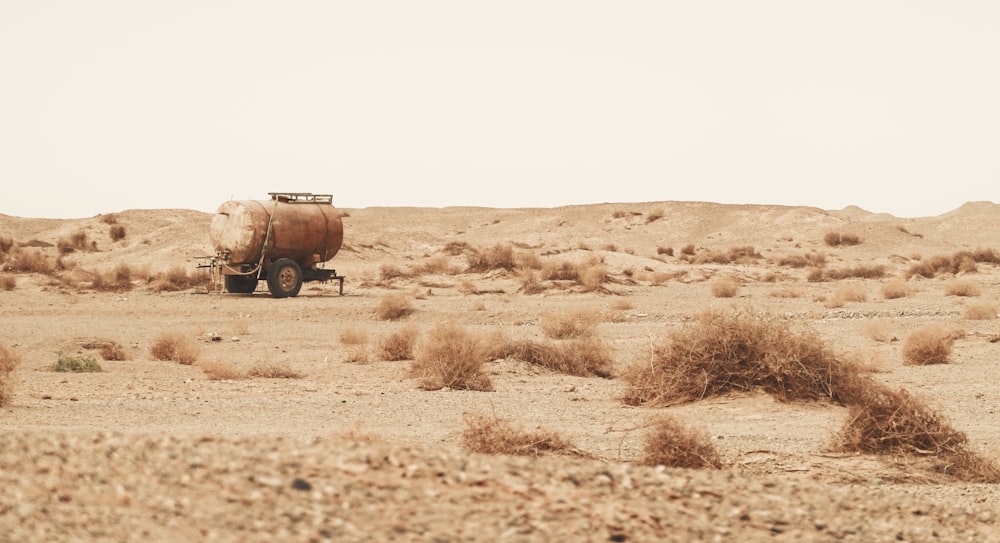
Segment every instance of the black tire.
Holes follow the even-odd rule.
[[[294,297],[299,293],[303,282],[303,276],[301,268],[294,260],[283,258],[271,264],[267,274],[267,281],[269,289],[273,297],[277,298]]]
[[[252,293],[256,290],[258,283],[258,278],[254,275],[225,275],[225,287],[228,292],[233,293],[247,294]]]

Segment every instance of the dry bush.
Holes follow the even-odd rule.
[[[403,270],[396,266],[388,264],[383,264],[380,268],[380,281],[384,283],[397,278],[407,277],[407,274]]]
[[[545,291],[546,287],[538,278],[538,277],[534,271],[530,269],[522,269],[517,273],[521,282],[521,291],[526,294],[538,294]]]
[[[649,279],[650,283],[657,286],[661,285],[676,276],[670,273],[660,271],[662,272],[654,272]]]
[[[155,360],[172,361],[187,365],[190,365],[197,361],[200,355],[200,349],[197,344],[183,334],[176,332],[167,332],[159,335],[154,341],[151,347],[151,353]]]
[[[542,280],[551,281],[577,281],[579,277],[579,273],[578,266],[568,261],[550,262],[543,263],[540,274]]]
[[[394,361],[409,360],[413,358],[413,353],[419,333],[418,327],[411,325],[407,325],[388,335],[379,343],[378,350],[378,356],[381,360],[388,361]]]
[[[658,246],[657,249],[657,254],[659,255],[674,256],[674,249],[671,247]]]
[[[981,291],[978,285],[971,281],[955,279],[956,280],[949,281],[945,286],[945,291],[946,295],[954,296],[971,297],[979,296]]]
[[[131,290],[133,286],[132,279],[132,271],[128,264],[124,263],[119,263],[114,270],[107,272],[96,271],[91,273],[91,286],[94,290],[108,292],[108,291],[119,292]]]
[[[37,249],[26,249],[16,245],[7,256],[3,269],[7,271],[25,273],[37,273],[45,275],[49,275],[55,270],[60,267],[53,259]]]
[[[583,288],[584,292],[589,292],[597,290],[607,280],[607,272],[603,263],[592,261],[587,263],[582,264],[578,274],[578,282]]]
[[[721,459],[708,435],[691,427],[686,426],[671,416],[663,415],[655,421],[645,439],[642,453],[638,461],[638,465],[651,466],[662,466],[694,469],[707,468],[720,469],[723,465]]]
[[[826,302],[826,306],[832,308],[837,308],[842,307],[849,302],[863,302],[867,300],[867,295],[866,291],[862,285],[854,284],[847,284],[843,285],[839,285],[834,291],[831,296]]]
[[[848,419],[835,438],[833,448],[838,451],[874,454],[936,456],[936,470],[963,481],[985,483],[1000,483],[1000,470],[991,460],[981,457],[969,449],[967,435],[953,428],[944,416],[930,408],[924,401],[903,389],[894,391],[882,385],[869,380],[850,407]]]
[[[110,361],[124,361],[129,360],[128,354],[120,344],[112,341],[100,345],[99,351],[103,360]]]
[[[477,251],[468,256],[468,272],[481,273],[500,269],[510,271],[514,270],[516,264],[513,249],[510,244],[498,244],[484,251]]]
[[[818,282],[823,281],[825,277],[823,269],[819,268],[813,268],[808,271],[806,279],[810,282]]]
[[[17,245],[12,238],[6,237],[0,237],[0,261],[2,261],[5,256],[14,249]]]
[[[461,273],[461,269],[455,266],[452,266],[450,258],[446,255],[437,255],[428,259],[418,266],[413,269],[413,274],[448,275],[453,275]]]
[[[821,253],[812,252],[808,253],[795,255],[788,255],[780,257],[776,262],[777,265],[796,268],[812,267],[819,268],[826,265],[826,256]]]
[[[21,355],[15,350],[0,344],[0,407],[8,405],[12,402],[14,395],[14,390],[12,374],[21,362]]]
[[[892,324],[886,321],[880,320],[871,320],[864,325],[863,332],[866,337],[875,341],[883,343],[891,342],[896,340],[893,330]]]
[[[546,454],[568,454],[577,455],[581,454],[571,442],[556,432],[547,430],[527,431],[509,420],[484,415],[466,417],[462,437],[463,446],[467,451],[486,454],[516,455],[523,456],[540,456]]]
[[[829,398],[841,402],[849,365],[836,357],[813,330],[794,331],[786,321],[768,314],[745,311],[709,311],[696,316],[692,321],[670,335],[667,341],[655,346],[650,360],[634,364],[623,375],[626,387],[622,400],[629,405],[665,406],[688,402],[733,391],[761,389],[781,401]]]
[[[950,255],[938,255],[913,264],[908,269],[905,275],[907,279],[915,275],[927,278],[932,278],[941,273],[957,274],[964,272],[977,272],[977,263],[1000,264],[1000,254],[992,249],[977,249],[972,251],[960,251]]]
[[[618,250],[617,246],[613,243],[607,243],[602,246],[601,249],[602,250],[609,252],[617,252]]]
[[[494,347],[490,353],[495,357],[509,358],[519,360],[542,367],[554,372],[577,376],[611,378],[614,362],[608,347],[604,342],[596,338],[589,337],[560,342],[544,343],[528,340],[508,341]]]
[[[827,232],[824,236],[824,242],[829,246],[846,246],[857,245],[861,243],[861,239],[857,235],[839,232]]]
[[[911,365],[939,364],[946,363],[951,352],[954,340],[954,333],[941,325],[933,324],[921,328],[913,332],[905,339],[902,348],[902,354],[904,363]]]
[[[364,345],[368,343],[369,339],[367,331],[358,327],[350,327],[343,330],[340,335],[340,340],[343,345]]]
[[[125,238],[127,234],[125,226],[116,224],[109,227],[109,236],[113,243],[121,240]]]
[[[780,288],[775,288],[769,291],[769,295],[773,297],[780,298],[798,298],[803,296],[803,292],[800,288],[794,287],[778,287]]]
[[[254,378],[265,378],[276,379],[280,378],[287,379],[297,379],[301,378],[305,375],[293,369],[285,362],[280,363],[266,362],[257,362],[248,370],[247,375]]]
[[[413,313],[414,308],[411,296],[400,293],[391,293],[382,297],[376,309],[376,316],[381,320],[399,320]]]
[[[578,309],[559,313],[549,314],[543,317],[540,323],[540,328],[547,337],[557,339],[587,337],[592,336],[600,319],[599,313],[588,309]]]
[[[899,279],[896,279],[882,286],[881,292],[884,299],[896,299],[908,296],[912,293],[913,289],[907,282]]]
[[[0,277],[0,288],[6,291],[11,291],[15,289],[17,284],[16,278],[12,275],[4,275]]]
[[[183,267],[175,266],[164,272],[160,272],[148,278],[151,283],[151,289],[156,292],[177,291],[185,290],[201,286],[208,286],[211,280],[208,274],[195,270],[190,274]]]
[[[997,305],[989,302],[983,302],[981,303],[969,304],[963,313],[963,318],[970,320],[991,320],[997,317]]]
[[[689,243],[682,247],[680,253],[684,255],[690,256],[695,254],[696,248],[694,244]]]
[[[200,361],[197,365],[210,380],[239,380],[248,378],[247,374],[242,372],[232,364],[228,362],[216,361]]]
[[[877,278],[883,278],[886,274],[886,269],[884,265],[861,265],[853,267],[829,270],[825,270],[824,277],[830,280],[839,280],[849,278],[864,278],[868,279]]]
[[[657,208],[647,213],[645,220],[646,224],[654,222],[660,219],[664,216],[664,210],[661,208]]]
[[[367,364],[371,362],[370,354],[367,345],[350,345],[347,351],[344,361],[346,363],[363,364]]]
[[[104,214],[100,216],[100,221],[105,224],[109,225],[113,225],[118,223],[118,215],[115,213],[107,213],[109,214]]]
[[[740,286],[738,282],[730,278],[720,278],[713,282],[710,287],[711,294],[717,298],[730,298],[734,297],[738,294]]]
[[[92,250],[96,250],[96,242],[90,242],[87,232],[83,230],[79,230],[68,237],[70,238],[58,238],[56,245],[59,252],[65,254],[71,253],[78,250],[83,251]]]
[[[523,251],[515,254],[516,266],[523,269],[541,269],[543,265],[542,260],[534,252],[528,251]]]
[[[467,280],[463,280],[458,287],[459,292],[465,295],[476,295],[480,294],[480,290],[472,282]]]
[[[489,353],[487,341],[484,336],[467,330],[455,324],[446,323],[437,325],[417,342],[411,367],[411,375],[419,379],[421,388],[428,390],[446,388],[486,391],[492,390],[492,384],[481,368]]]

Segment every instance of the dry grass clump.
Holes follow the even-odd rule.
[[[491,416],[477,415],[466,418],[462,435],[463,446],[467,451],[486,454],[529,456],[539,456],[547,454],[560,454],[581,455],[580,451],[567,439],[556,432],[547,430],[527,431],[512,421]]]
[[[809,253],[794,255],[786,255],[779,258],[776,262],[777,265],[782,266],[795,268],[814,267],[819,268],[826,265],[826,258],[823,253],[811,252]]]
[[[948,282],[945,286],[945,291],[946,295],[954,296],[971,297],[979,296],[981,293],[979,286],[972,281],[956,279]]]
[[[863,278],[867,279],[880,278],[886,276],[886,267],[883,265],[859,265],[857,266],[838,269],[824,270],[824,278],[831,280],[839,280],[849,278]]]
[[[902,348],[902,354],[904,363],[911,365],[941,364],[946,363],[951,352],[955,337],[954,333],[941,325],[933,324],[919,329],[910,334],[904,341]]]
[[[861,244],[861,240],[857,235],[833,231],[825,233],[823,240],[829,246],[849,246]]]
[[[17,367],[21,362],[21,355],[15,350],[0,344],[0,407],[8,405],[12,402],[14,395],[14,390],[12,374]]]
[[[542,343],[530,340],[517,340],[509,341],[495,347],[491,352],[493,356],[519,360],[542,367],[554,372],[577,376],[611,378],[614,362],[607,344],[591,336],[562,342]]]
[[[516,262],[513,247],[509,244],[498,244],[483,251],[476,251],[468,256],[468,266],[467,271],[474,273],[482,273],[495,270],[501,270],[513,271],[516,266]]]
[[[674,251],[673,247],[657,246],[657,255],[674,256]]]
[[[48,275],[61,267],[59,262],[48,256],[38,249],[34,248],[24,248],[18,245],[14,245],[6,254],[3,263],[3,271],[22,273],[36,273]]]
[[[100,216],[100,222],[109,225],[113,225],[118,223],[119,216],[115,213],[107,213],[109,214],[104,214]]]
[[[596,290],[607,280],[607,270],[600,258],[593,258],[577,263],[566,261],[544,263],[540,271],[540,276],[543,281],[571,281],[583,287],[584,291],[588,292]],[[526,284],[522,276],[522,284]]]
[[[770,296],[778,298],[800,298],[804,294],[801,288],[789,286],[781,287],[775,288],[769,291]]]
[[[983,302],[981,303],[969,304],[963,313],[963,318],[970,320],[991,320],[997,317],[997,305],[989,302]]]
[[[212,361],[201,361],[196,364],[203,372],[209,380],[237,380],[246,379],[248,375],[236,368],[232,363],[214,360]]]
[[[91,286],[94,290],[108,292],[108,291],[119,292],[132,290],[133,284],[133,272],[129,265],[125,263],[119,263],[113,270],[101,272],[102,271],[91,272]]]
[[[65,254],[71,253],[78,250],[83,251],[93,251],[97,250],[96,241],[90,241],[87,232],[82,229],[70,235],[68,238],[58,238],[56,245],[59,252]]]
[[[148,278],[151,283],[151,289],[155,292],[177,291],[186,290],[201,286],[209,286],[211,279],[207,273],[199,272],[195,270],[191,273],[179,266],[175,266],[164,272],[158,273]]]
[[[381,320],[399,320],[413,313],[414,309],[412,297],[408,295],[400,293],[391,293],[382,297],[376,309],[376,316]]]
[[[897,340],[893,331],[893,327],[890,322],[882,320],[872,320],[864,324],[863,331],[865,336],[874,341],[885,343]]]
[[[720,278],[713,282],[710,287],[711,294],[717,298],[730,298],[734,297],[739,293],[740,284],[731,278]]]
[[[623,376],[626,386],[622,401],[630,405],[668,406],[734,391],[761,389],[781,401],[829,398],[843,402],[840,377],[846,375],[846,363],[839,360],[824,344],[815,332],[810,330],[794,331],[788,322],[766,314],[747,311],[713,311],[697,315],[694,320],[669,336],[668,340],[655,347],[650,360],[632,365]]]
[[[600,316],[597,312],[586,309],[577,309],[564,312],[545,315],[540,322],[540,328],[547,337],[557,339],[588,337],[593,334],[600,320]]]
[[[645,223],[649,224],[663,218],[664,214],[664,210],[662,208],[658,208],[648,212],[645,218]]]
[[[159,335],[154,341],[151,347],[151,353],[155,360],[172,361],[177,362],[181,364],[190,365],[196,362],[200,355],[200,348],[190,339],[186,336],[178,332],[167,332]]]
[[[285,362],[278,363],[270,362],[257,362],[248,370],[247,375],[254,378],[287,379],[298,379],[304,377],[304,374],[293,369]]]
[[[723,466],[721,459],[708,435],[701,431],[683,424],[670,415],[663,415],[655,421],[645,439],[641,455],[637,463],[646,466],[662,466],[694,469],[707,468],[718,469]]]
[[[15,277],[11,275],[4,275],[0,277],[0,288],[6,291],[11,291],[15,289],[17,282]]]
[[[364,329],[357,327],[350,327],[343,330],[340,335],[340,340],[343,345],[360,345],[367,344],[369,340],[368,334]]]
[[[908,296],[912,293],[913,289],[908,283],[900,279],[895,279],[883,285],[881,292],[884,299],[896,299]]]
[[[895,391],[869,380],[851,404],[848,418],[834,440],[834,450],[874,454],[936,456],[936,470],[963,481],[987,483],[1000,482],[1000,469],[991,461],[976,454],[968,448],[968,437],[963,433],[953,428],[944,416],[930,408],[924,401],[902,389]]]
[[[972,251],[960,251],[950,255],[938,255],[913,264],[907,270],[905,276],[908,279],[914,275],[918,275],[927,278],[932,278],[941,273],[957,274],[964,272],[977,272],[977,263],[1000,264],[1000,253],[992,249],[977,249]]]
[[[419,331],[416,326],[408,325],[399,329],[385,337],[379,344],[377,350],[378,356],[381,360],[388,361],[394,361],[409,360],[413,358],[413,352],[419,335]]]
[[[867,294],[865,289],[862,285],[856,284],[845,284],[837,287],[832,294],[826,301],[825,306],[831,308],[837,308],[842,307],[849,302],[863,302],[867,300]]]
[[[682,251],[683,254],[688,255],[684,260],[693,264],[749,264],[763,257],[751,246],[735,246],[729,248],[726,252],[711,250],[703,251],[697,254],[692,254]]]
[[[99,350],[102,359],[106,361],[124,361],[129,360],[129,356],[122,346],[118,342],[110,341],[112,342],[107,342],[100,345]]]
[[[411,367],[411,375],[420,380],[420,387],[426,390],[446,388],[486,391],[492,390],[492,384],[488,376],[481,369],[483,363],[487,360],[489,349],[485,337],[454,324],[447,323],[436,326],[417,342]]]
[[[407,274],[402,269],[397,266],[389,264],[383,264],[380,268],[380,281],[383,283],[391,281],[393,279],[407,277]]]
[[[126,237],[127,233],[125,226],[117,224],[109,226],[109,236],[112,242],[117,242],[124,239]]]

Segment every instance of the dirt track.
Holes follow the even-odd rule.
[[[847,410],[828,403],[783,404],[759,393],[732,395],[665,409],[631,408],[620,403],[620,380],[554,375],[514,360],[497,360],[486,365],[496,392],[421,391],[402,362],[351,363],[352,350],[339,339],[345,330],[363,331],[372,343],[408,322],[424,329],[445,320],[518,338],[543,338],[538,322],[547,315],[580,309],[603,315],[597,334],[612,347],[617,370],[648,358],[650,346],[704,308],[767,310],[814,329],[839,352],[852,353],[878,369],[877,380],[918,393],[968,435],[974,448],[995,459],[1000,437],[993,423],[1000,390],[988,377],[995,372],[997,321],[963,319],[967,305],[995,301],[1000,290],[1000,269],[989,264],[960,277],[981,289],[976,297],[948,296],[948,277],[909,280],[915,292],[905,298],[885,300],[879,289],[921,258],[990,245],[989,233],[1000,227],[1000,211],[992,204],[970,204],[942,217],[904,220],[851,209],[831,213],[816,209],[681,203],[585,206],[547,210],[429,209],[353,209],[345,220],[347,246],[333,262],[349,278],[344,298],[330,285],[307,285],[295,299],[210,294],[200,290],[156,293],[141,285],[128,292],[94,292],[84,280],[72,286],[38,275],[19,274],[14,291],[0,291],[0,342],[21,352],[13,405],[0,408],[0,530],[11,541],[66,540],[515,540],[817,540],[1000,541],[996,486],[959,483],[922,469],[921,460],[832,454],[827,449]],[[159,209],[118,214],[130,235],[116,245],[100,237],[107,227],[96,218],[50,222],[0,216],[0,237],[50,242],[84,228],[101,250],[70,255],[80,268],[194,266],[194,257],[208,254],[207,214]],[[418,266],[456,240],[480,249],[506,242],[550,260],[602,258],[611,278],[597,293],[553,286],[538,294],[525,294],[516,273],[432,274],[382,281],[381,266]],[[460,434],[465,416],[485,413],[516,420],[528,427],[558,430],[595,459],[489,457],[462,452]],[[720,472],[661,470],[631,466],[641,448],[645,421],[665,411],[708,431],[728,466]],[[202,359],[244,369],[261,362],[283,362],[304,375],[301,379],[210,380],[199,367],[152,360],[148,347],[161,332],[178,331],[199,344]],[[903,366],[899,340],[928,322],[963,330],[948,365]],[[822,251],[828,268],[881,264],[889,270],[887,278],[808,282],[805,270],[776,265],[778,256]],[[48,371],[59,352],[93,356],[84,344],[118,341],[131,356],[127,362],[102,361],[103,373],[77,374]],[[688,242],[705,251],[753,245],[764,257],[750,264],[693,264],[657,253],[658,246],[679,249]],[[380,297],[391,292],[411,293],[417,310],[402,323],[379,321],[373,314]],[[821,239],[828,230],[854,232],[864,240],[855,247],[827,248]],[[723,275],[741,283],[737,299],[713,298],[708,285]],[[867,300],[834,307],[829,301],[844,283],[865,291]],[[643,214],[663,209],[665,218],[647,224]],[[872,322],[878,322],[888,338],[872,340]],[[467,281],[486,294],[467,294]],[[656,272],[672,278],[657,285]]]

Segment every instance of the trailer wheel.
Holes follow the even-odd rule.
[[[227,291],[231,293],[249,294],[255,292],[258,282],[258,278],[254,275],[225,275],[225,286]]]
[[[303,276],[302,271],[298,263],[291,259],[283,258],[272,263],[268,271],[267,276],[268,287],[273,297],[280,298],[296,296],[300,291],[303,281]]]

